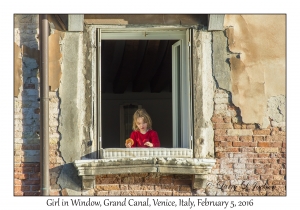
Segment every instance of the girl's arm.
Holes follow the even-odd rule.
[[[151,137],[151,142],[153,145],[153,147],[160,147],[160,140],[159,140],[157,132],[152,130],[150,137]]]

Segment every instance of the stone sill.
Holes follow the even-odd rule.
[[[78,160],[74,161],[74,166],[78,171],[78,175],[82,177],[82,189],[92,189],[95,185],[95,175],[112,174],[137,173],[153,173],[176,174],[190,174],[194,175],[192,187],[195,188],[203,187],[205,185],[207,177],[206,176],[211,173],[211,170],[217,160],[213,159],[183,158],[152,157],[151,157],[139,157],[135,158],[122,158],[100,159],[82,160]]]
[[[215,164],[216,160],[212,159],[183,158],[172,158],[141,157],[137,158],[119,158],[105,159],[83,160],[77,160],[73,163],[78,171],[78,176],[94,176],[102,174],[112,174],[135,173],[145,173],[150,172],[176,174],[206,174],[210,173],[211,169]]]

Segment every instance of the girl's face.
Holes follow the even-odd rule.
[[[144,118],[142,117],[138,117],[136,121],[136,124],[141,133],[143,133],[143,134],[147,132],[147,124],[148,123],[144,122]]]

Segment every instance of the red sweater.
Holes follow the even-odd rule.
[[[134,143],[132,146],[133,147],[143,147],[147,148],[148,147],[143,144],[147,141],[148,141],[152,143],[153,145],[153,147],[160,147],[160,143],[157,132],[153,130],[149,130],[144,134],[140,133],[140,131],[133,131],[130,136],[131,139],[133,139]]]

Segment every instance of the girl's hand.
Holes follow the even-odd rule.
[[[147,142],[145,143],[144,144],[144,145],[149,147],[153,147],[153,144],[151,142]]]
[[[126,149],[127,148],[131,148],[132,144],[131,146],[131,143],[126,144],[125,142]]]

